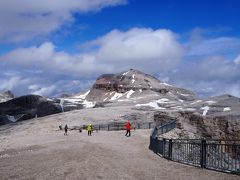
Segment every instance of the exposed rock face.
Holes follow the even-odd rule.
[[[175,95],[181,96],[186,99],[186,98],[193,99],[194,95],[194,93],[188,90],[180,88],[175,87],[162,82],[154,77],[150,75],[144,73],[137,70],[130,69],[129,71],[124,72],[116,74],[105,74],[100,76],[96,81],[87,97],[87,100],[94,101],[104,101],[105,98],[111,99],[115,94],[115,93],[122,94],[126,93],[129,91],[143,91],[150,90],[153,92],[159,93],[164,95],[167,93],[171,93]],[[110,95],[106,93],[112,92],[112,94]]]
[[[60,106],[53,101],[47,99],[43,97],[35,95],[26,95],[28,96],[23,96],[16,98],[13,99],[6,102],[0,103],[0,124],[4,124],[9,123],[12,121],[23,120],[32,118],[37,117],[35,116],[40,117],[56,113],[62,112]],[[20,116],[21,118],[16,120],[15,118],[18,116],[19,117]]]
[[[188,134],[192,134],[197,135],[194,137],[199,137],[215,139],[240,139],[240,113],[224,113],[217,115],[202,116],[200,113],[191,111],[182,111],[174,112],[168,111],[170,112],[156,112],[154,116],[154,120],[157,126],[158,127],[159,127],[163,124],[165,124],[174,121],[176,122],[176,126],[177,128],[182,130],[186,135]],[[179,138],[187,138],[185,137],[180,135]]]

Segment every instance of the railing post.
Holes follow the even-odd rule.
[[[170,139],[169,142],[169,146],[168,155],[168,159],[171,160],[172,158],[172,139]]]
[[[163,153],[162,154],[164,158],[165,156],[165,148],[166,140],[167,139],[163,138],[163,142],[162,147],[163,145],[162,150],[163,148]]]
[[[206,168],[206,140],[201,140],[201,159],[200,160],[201,168]]]
[[[109,128],[110,125],[108,123],[108,132],[109,130],[110,126]]]

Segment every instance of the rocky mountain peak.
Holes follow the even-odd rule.
[[[99,89],[110,90],[123,93],[131,89],[135,90],[138,89],[144,89],[142,90],[151,89],[160,89],[164,88],[166,84],[162,83],[161,81],[154,77],[137,70],[131,69],[127,71],[126,71],[116,74],[106,74],[102,75],[98,78],[93,86],[93,88]]]
[[[116,74],[104,74],[98,77],[95,83],[91,89],[90,92],[87,97],[87,100],[94,101],[105,101],[108,99],[110,100],[115,99],[121,97],[119,96],[124,97],[123,95],[129,92],[131,94],[135,92],[139,92],[142,93],[138,95],[143,96],[142,92],[149,91],[157,93],[164,94],[170,93],[173,95],[180,96],[184,96],[185,99],[188,95],[189,97],[195,95],[192,92],[184,89],[175,87],[163,82],[156,78],[148,74],[146,74],[138,70],[132,69]],[[125,97],[129,97],[130,95],[129,95]]]

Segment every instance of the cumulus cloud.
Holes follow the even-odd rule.
[[[236,64],[240,64],[240,55],[238,55],[234,60],[234,61]]]
[[[61,51],[56,51],[54,44],[47,42],[39,46],[34,46],[27,48],[22,48],[16,49],[0,57],[0,60],[6,64],[15,67],[23,68],[31,70],[38,70],[60,74],[71,74],[79,77],[83,75],[86,76],[95,75],[104,72],[114,72],[116,68],[122,70],[129,68],[138,64],[140,69],[153,66],[154,65],[159,69],[167,69],[175,65],[181,58],[184,52],[184,49],[178,42],[175,34],[168,30],[137,29],[130,29],[129,31],[123,32],[115,30],[96,40],[88,43],[88,46],[98,46],[99,48],[95,51],[91,51],[87,53],[83,54],[80,53],[72,55]]]
[[[42,87],[38,90],[32,92],[32,94],[40,95],[44,96],[45,95],[51,95],[54,91],[55,93],[56,87],[53,85],[52,85],[48,87]]]
[[[30,0],[9,0],[7,1],[0,1],[0,40],[9,42],[18,42],[23,40],[30,39],[37,36],[44,36],[56,30],[62,26],[66,23],[73,22],[74,18],[73,13],[80,13],[95,12],[109,6],[115,6],[127,3],[127,0],[69,0],[44,0],[40,1]]]
[[[189,42],[191,43],[188,45],[189,49],[189,55],[198,56],[210,56],[218,54],[219,55],[227,55],[232,52],[237,52],[240,48],[240,39],[236,38],[224,37],[218,37],[220,38],[208,39],[202,39],[198,41]]]
[[[96,45],[100,47],[96,55],[97,59],[103,60],[107,62],[117,61],[121,63],[132,62],[144,63],[147,58],[149,63],[153,62],[159,64],[158,62],[164,65],[168,65],[175,64],[176,61],[180,59],[184,52],[182,45],[177,41],[177,37],[172,31],[164,29],[160,29],[156,30],[141,28],[135,28],[125,32],[123,32],[118,30],[114,30],[102,37],[90,43],[91,44]]]
[[[161,29],[134,28],[127,31],[114,30],[101,37],[86,43],[81,47],[86,47],[85,51],[73,54],[62,51],[58,51],[54,44],[50,42],[46,42],[38,46],[34,46],[26,48],[18,48],[4,55],[0,56],[0,62],[3,66],[0,67],[1,75],[0,81],[5,89],[15,90],[20,94],[27,93],[37,93],[42,95],[49,96],[69,92],[78,92],[83,89],[90,88],[96,77],[103,73],[114,73],[132,68],[138,69],[156,76],[163,80],[168,81],[168,83],[190,89],[202,95],[218,95],[224,93],[230,93],[239,97],[240,71],[239,56],[232,58],[226,55],[221,54],[222,49],[218,43],[226,42],[224,37],[224,42],[221,37],[215,39],[201,40],[207,46],[215,50],[210,53],[210,49],[199,48],[198,44],[189,42],[186,49],[186,44],[180,43],[176,34],[169,30]],[[239,53],[236,48],[240,42],[236,39],[227,38],[227,40],[232,46],[231,51],[238,55]],[[199,57],[193,57],[193,54],[199,54]]]

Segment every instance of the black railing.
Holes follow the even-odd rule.
[[[163,157],[173,161],[180,162],[186,164],[219,171],[240,174],[240,140],[211,140],[189,139],[161,139],[155,138],[151,136],[150,141],[149,149],[153,150],[157,154],[161,155]]]
[[[161,124],[160,127],[155,126],[151,134],[152,137],[157,137],[159,135],[166,133],[175,128],[176,128],[176,121],[173,121],[165,124]]]

